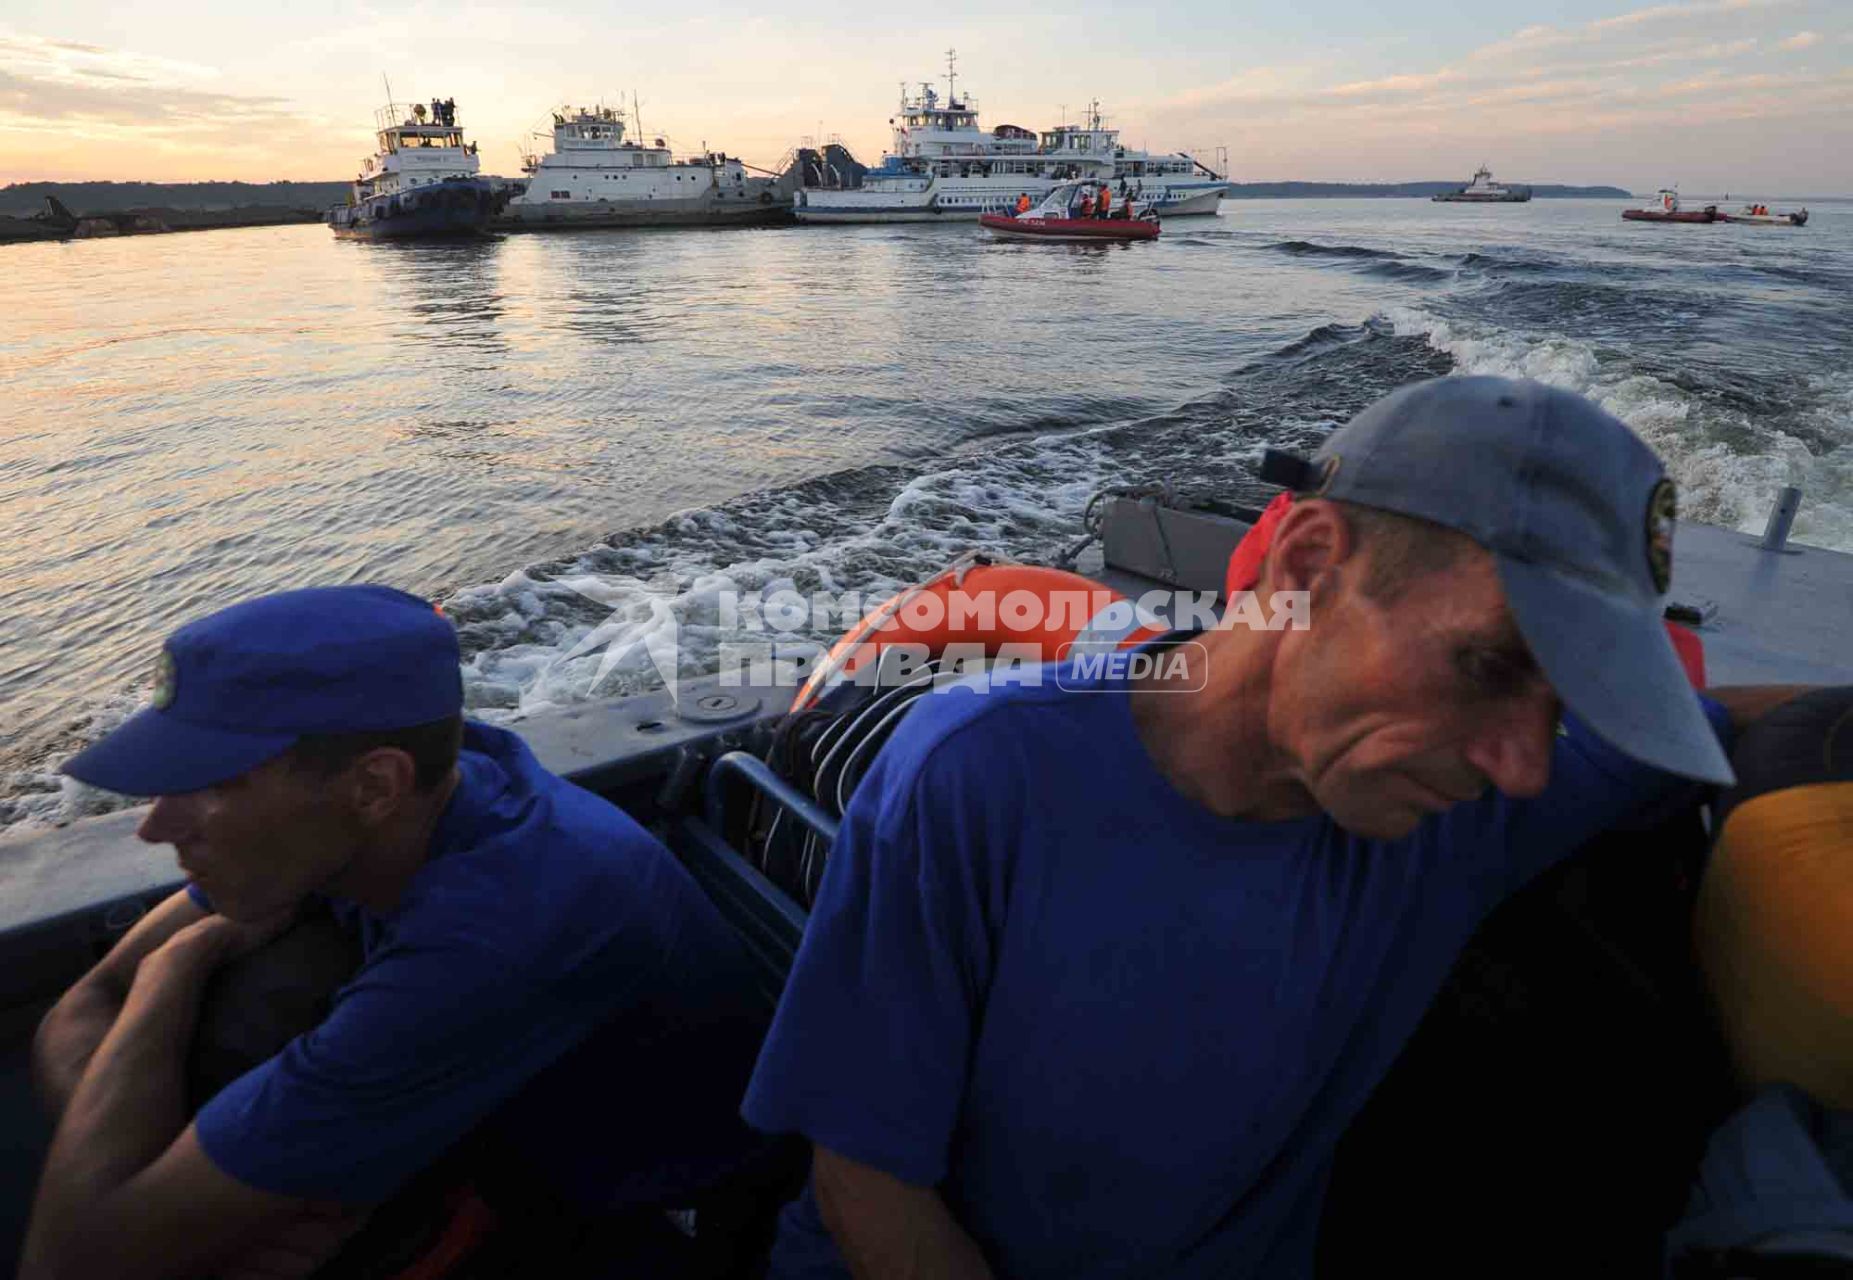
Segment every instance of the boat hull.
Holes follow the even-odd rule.
[[[632,193],[623,197],[576,200],[544,200],[520,197],[511,200],[493,222],[496,229],[509,231],[747,225],[791,222],[792,197],[780,194],[770,180],[757,179],[747,184],[722,185],[693,196],[662,196]],[[541,184],[538,178],[530,186],[528,196]]]
[[[495,229],[513,232],[555,230],[588,230],[620,228],[767,225],[791,222],[791,203],[775,200],[765,204],[755,202],[655,201],[647,200],[561,207],[512,205],[493,221]]]
[[[977,214],[943,211],[936,206],[821,207],[801,204],[792,210],[798,222],[818,224],[891,223],[917,223],[973,220]]]
[[[1530,191],[1493,194],[1442,193],[1431,196],[1432,202],[1485,204],[1504,203],[1520,203],[1529,202],[1532,198]]]
[[[410,239],[466,237],[486,234],[500,201],[489,180],[481,178],[452,178],[402,192],[372,196],[353,204],[333,207],[325,215],[325,220],[337,237],[355,239]]]
[[[1717,220],[1733,224],[1767,226],[1805,226],[1808,216],[1806,211],[1775,215],[1719,214]]]
[[[1716,210],[1711,208],[1701,210],[1669,212],[1660,210],[1638,209],[1624,210],[1621,217],[1625,220],[1658,223],[1711,223],[1722,220]]]
[[[1141,241],[1155,239],[1160,233],[1160,225],[1156,220],[1097,218],[1069,219],[1049,219],[1030,216],[1017,217],[986,213],[979,218],[980,225],[994,234],[1006,238],[1067,242],[1072,243]]]
[[[1056,184],[1020,181],[986,188],[948,188],[945,192],[887,193],[863,189],[800,191],[793,212],[798,221],[807,223],[874,223],[978,221],[986,210],[1011,205],[1019,193],[1025,191],[1036,201]],[[1216,214],[1227,184],[1217,182],[1198,185],[1175,183],[1163,188],[1149,184],[1137,198],[1164,218]],[[1119,196],[1119,186],[1113,183],[1116,200]]]

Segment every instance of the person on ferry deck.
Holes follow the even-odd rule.
[[[20,1270],[24,1279],[219,1275],[281,1246],[331,1253],[364,1215],[465,1139],[493,1135],[504,1178],[575,1212],[603,1216],[632,1205],[678,1207],[754,1160],[765,1145],[736,1114],[765,1020],[751,1005],[753,975],[735,935],[674,857],[622,810],[546,771],[516,734],[464,720],[456,629],[428,601],[382,586],[297,590],[246,601],[179,628],[165,641],[153,704],[64,765],[71,776],[111,791],[156,797],[137,834],[174,848],[191,884],[150,912],[44,1018],[33,1048],[34,1077],[58,1124],[41,1178]],[[202,989],[217,968],[271,939],[307,903],[358,931],[362,958],[322,1021],[217,1093],[189,1118],[181,1081]]]
[[[1655,820],[1732,777],[1719,738],[1792,690],[1692,691],[1659,616],[1671,569],[1672,487],[1654,454],[1621,423],[1580,397],[1532,382],[1453,376],[1398,390],[1329,436],[1272,535],[1255,598],[1287,625],[1255,628],[1235,609],[1220,629],[1152,642],[1182,668],[966,680],[923,698],[895,731],[848,805],[791,978],[743,1104],[750,1123],[812,1141],[812,1180],[780,1220],[773,1277],[1294,1277],[1310,1275],[1324,1187],[1339,1138],[1409,1037],[1469,935],[1493,905],[1607,827]]]

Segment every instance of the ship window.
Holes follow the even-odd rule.
[[[555,190],[551,192],[551,198],[556,199],[570,199],[572,194],[568,191]]]

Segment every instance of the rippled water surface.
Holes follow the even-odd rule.
[[[59,788],[55,762],[136,705],[162,635],[178,622],[248,594],[288,586],[371,580],[442,596],[463,633],[472,706],[494,719],[647,686],[657,678],[646,660],[600,664],[609,645],[679,621],[684,671],[700,670],[723,635],[712,610],[714,582],[876,592],[931,571],[967,547],[1045,558],[1076,538],[1087,497],[1103,484],[1169,480],[1186,489],[1253,496],[1247,470],[1265,442],[1308,442],[1393,385],[1453,369],[1535,376],[1596,396],[1659,448],[1681,483],[1682,517],[1759,528],[1778,484],[1805,486],[1799,539],[1853,551],[1853,204],[1817,204],[1807,229],[1624,225],[1616,201],[1554,201],[1485,208],[1388,201],[1226,202],[1219,217],[1173,219],[1155,244],[1077,247],[993,242],[971,224],[534,235],[467,244],[377,245],[338,242],[315,226],[5,247],[0,265],[0,823],[56,820],[95,801]]]

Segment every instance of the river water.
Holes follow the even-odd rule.
[[[363,245],[305,226],[7,247],[0,270],[0,825],[37,826],[111,803],[60,781],[55,764],[145,698],[161,636],[182,621],[260,590],[373,580],[440,597],[464,638],[467,694],[477,715],[513,723],[541,708],[648,688],[661,679],[640,642],[673,619],[684,675],[710,667],[725,631],[714,611],[716,584],[881,595],[973,549],[1045,560],[1076,540],[1087,499],[1103,485],[1157,482],[1237,500],[1262,496],[1249,471],[1265,444],[1305,445],[1396,384],[1453,370],[1532,376],[1590,394],[1633,425],[1664,456],[1680,485],[1681,517],[1758,530],[1780,484],[1805,488],[1797,540],[1853,551],[1853,202],[1816,202],[1806,229],[1624,224],[1615,200],[1476,207],[1403,200],[1229,201],[1217,217],[1171,219],[1157,243],[1077,247],[995,242],[971,224],[529,235],[465,244]]]

